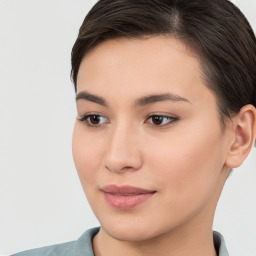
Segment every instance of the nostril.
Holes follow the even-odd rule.
[[[106,165],[105,167],[108,171],[113,172],[120,172],[124,171],[128,170],[126,171],[130,170],[134,169],[134,168],[130,166],[126,166],[118,168],[111,167],[110,169],[110,167]]]

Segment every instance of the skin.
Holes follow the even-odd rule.
[[[77,95],[86,92],[104,100],[105,105],[91,97],[77,100],[77,118],[74,129],[73,140],[73,157],[82,186],[93,211],[101,224],[100,232],[94,238],[93,245],[96,256],[119,255],[173,255],[177,256],[190,255],[216,255],[212,235],[212,225],[215,209],[220,195],[231,168],[239,166],[250,152],[256,132],[255,123],[255,108],[250,105],[245,106],[228,124],[224,132],[221,128],[215,95],[205,85],[199,62],[183,43],[171,37],[166,38],[158,36],[145,39],[121,39],[105,41],[90,51],[81,62],[77,80]],[[123,210],[114,208],[107,203],[100,188],[108,184],[129,185],[156,191],[151,198],[131,209]],[[162,100],[145,104],[138,104],[139,99],[150,95],[169,94],[178,95],[187,100]],[[99,124],[88,126],[93,119],[79,120],[86,114],[100,114]],[[164,118],[162,123],[155,123],[150,114],[177,118]]]

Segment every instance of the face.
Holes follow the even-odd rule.
[[[227,143],[227,135],[221,129],[215,95],[205,86],[197,58],[179,41],[173,38],[153,37],[146,39],[126,39],[110,40],[102,43],[88,53],[81,63],[77,80],[77,116],[73,137],[73,157],[82,186],[89,202],[104,231],[112,237],[122,240],[136,241],[148,239],[171,232],[185,226],[192,228],[204,219],[207,226],[210,222],[222,187],[225,181],[223,173]]]

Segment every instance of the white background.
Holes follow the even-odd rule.
[[[88,228],[99,225],[97,221],[90,210],[80,185],[72,159],[71,146],[72,129],[75,118],[75,94],[69,78],[70,72],[70,55],[71,49],[85,15],[95,2],[86,0],[4,0],[0,1],[0,254],[9,254],[26,249],[73,240],[77,238]],[[250,156],[243,166],[235,170],[233,175],[229,178],[218,206],[214,227],[224,235],[227,245],[232,256],[256,256],[256,149],[254,148]],[[252,25],[256,28],[256,0],[240,0],[236,2],[249,19]]]

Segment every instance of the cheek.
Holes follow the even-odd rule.
[[[95,183],[95,179],[99,169],[102,168],[101,165],[103,158],[103,141],[95,139],[95,137],[90,135],[90,133],[84,131],[85,127],[80,123],[76,123],[74,129],[72,141],[72,149],[74,162],[82,185],[85,192],[87,187]]]
[[[223,149],[221,132],[218,127],[211,132],[205,127],[195,127],[188,132],[181,131],[182,136],[180,136],[176,133],[167,134],[165,139],[157,140],[153,142],[154,148],[153,146],[148,156],[148,162],[154,178],[162,189],[165,196],[165,200],[176,205],[178,210],[181,207],[193,207],[198,206],[207,200],[212,195],[217,183],[224,162],[223,157]]]

